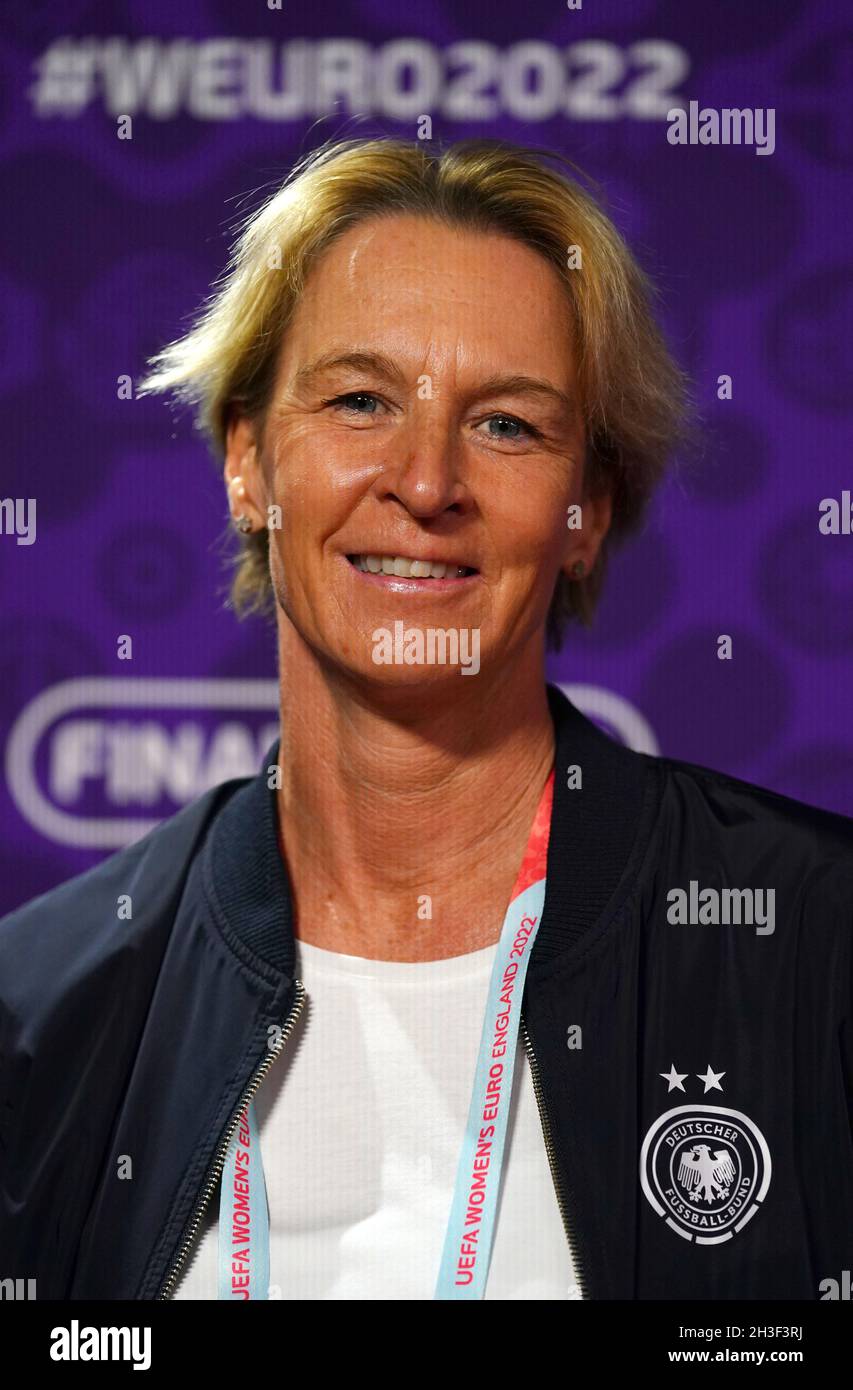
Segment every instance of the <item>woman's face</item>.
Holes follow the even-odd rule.
[[[231,425],[225,478],[242,477],[247,491],[240,509],[265,525],[269,505],[281,507],[281,527],[270,531],[271,573],[281,616],[318,655],[362,679],[389,685],[460,680],[460,665],[419,662],[417,640],[408,645],[413,660],[376,660],[389,646],[376,634],[454,629],[472,667],[475,646],[481,670],[516,660],[541,661],[546,616],[560,570],[583,558],[588,572],[610,519],[609,500],[583,497],[584,432],[564,289],[554,269],[534,252],[505,236],[448,228],[428,219],[399,215],[362,222],[338,239],[313,268],[283,342],[259,454],[248,420]],[[569,507],[582,502],[582,530],[568,528]],[[447,565],[444,578],[425,567]]]

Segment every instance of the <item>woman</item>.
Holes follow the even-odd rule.
[[[37,1275],[39,1298],[814,1298],[853,1261],[852,822],[701,768],[633,753],[608,739],[543,678],[546,646],[594,608],[610,543],[637,524],[684,420],[683,384],[652,321],[647,283],[611,223],[572,179],[525,150],[479,141],[436,153],[397,141],[351,141],[311,157],[244,227],[227,275],[190,334],[161,353],[143,387],[189,400],[221,459],[241,552],[232,595],[238,611],[267,607],[277,618],[282,730],[257,777],[224,783],[97,868],[24,907],[0,924],[4,1034],[0,1240],[7,1274]]]

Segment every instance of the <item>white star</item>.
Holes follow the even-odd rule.
[[[705,1093],[714,1088],[718,1089],[722,1092],[722,1087],[720,1083],[721,1078],[726,1074],[725,1071],[718,1073],[713,1073],[709,1063],[706,1075],[696,1074],[697,1078],[704,1082],[705,1089]]]
[[[685,1089],[682,1083],[688,1074],[687,1073],[681,1074],[677,1073],[674,1063],[672,1063],[670,1074],[662,1073],[658,1074],[668,1082],[668,1093],[675,1089],[680,1089],[683,1093]]]

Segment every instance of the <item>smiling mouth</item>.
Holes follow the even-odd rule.
[[[349,554],[346,559],[356,568],[365,573],[373,574],[379,577],[445,580],[463,579],[478,572],[475,568],[443,562],[424,560],[413,560],[407,557],[370,554]]]

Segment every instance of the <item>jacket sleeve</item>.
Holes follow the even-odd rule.
[[[37,1281],[37,1299],[67,1297],[81,1236],[108,1151],[109,1139],[135,1059],[192,854],[216,794],[208,793],[143,838],[0,920],[0,1276]]]

